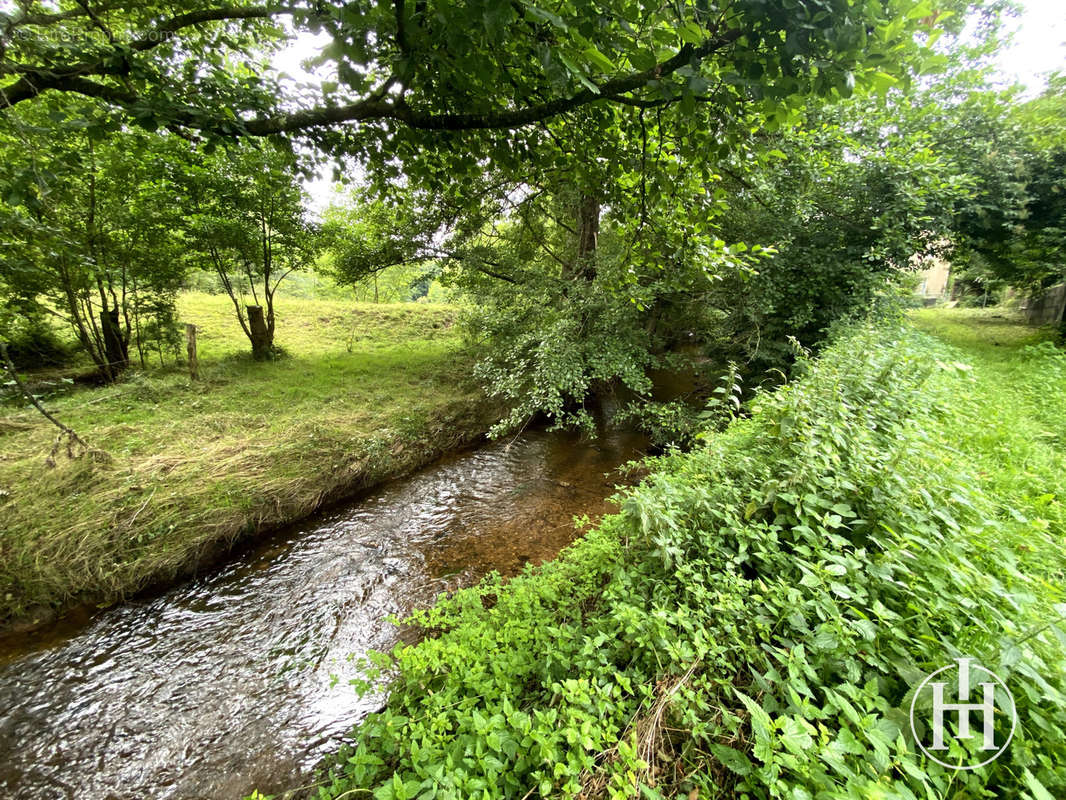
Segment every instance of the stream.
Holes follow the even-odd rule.
[[[533,431],[509,441],[454,455],[273,537],[201,577],[80,620],[71,620],[0,647],[0,797],[30,800],[45,798],[143,799],[238,798],[257,787],[269,794],[299,785],[325,753],[335,749],[363,716],[381,705],[382,697],[359,699],[347,681],[358,674],[352,661],[371,649],[388,650],[402,635],[386,618],[432,602],[439,592],[470,584],[494,568],[507,576],[552,557],[575,538],[574,515],[608,512],[607,498],[622,478],[607,473],[641,454],[644,441],[634,434],[606,433],[593,443],[571,435]]]

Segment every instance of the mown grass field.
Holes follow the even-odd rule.
[[[52,610],[80,601],[107,602],[189,569],[243,535],[272,528],[306,515],[322,502],[412,468],[479,435],[492,421],[469,375],[471,357],[462,350],[453,307],[416,304],[377,305],[280,297],[276,341],[285,355],[271,364],[253,362],[228,297],[189,293],[179,299],[180,319],[199,326],[200,381],[192,382],[182,368],[133,370],[116,386],[80,389],[46,400],[48,408],[109,459],[58,457],[54,470],[44,464],[58,431],[33,410],[0,408],[0,622],[46,618]]]

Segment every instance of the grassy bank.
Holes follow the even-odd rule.
[[[1053,345],[1054,331],[1048,328],[1036,329],[1025,325],[1019,315],[994,309],[925,309],[912,314],[915,326],[958,349],[962,358],[972,369],[973,380],[952,401],[957,414],[951,429],[945,432],[949,445],[956,444],[984,492],[997,503],[999,518],[1015,520],[1015,510],[1038,532],[1048,531],[1066,548],[1066,370],[1064,350]]]
[[[654,473],[603,523],[554,562],[504,584],[493,580],[454,595],[415,618],[432,636],[374,661],[394,679],[388,707],[360,726],[357,746],[340,753],[317,793],[321,798],[503,798],[562,797],[811,798],[1024,797],[1041,800],[1066,794],[1066,457],[1066,355],[1007,317],[921,312],[914,326],[862,326],[845,333],[817,362],[799,365],[800,380],[753,402],[753,415],[710,437],[700,451],[661,458]],[[907,709],[922,678],[962,655],[972,656],[1008,682],[1017,705],[1019,725],[1001,758],[972,772],[946,769],[920,755],[910,735]],[[977,764],[980,740],[950,741],[947,760]]]
[[[94,447],[107,453],[110,461],[60,456],[55,470],[44,465],[57,431],[33,411],[4,408],[0,424],[0,622],[47,617],[50,611],[84,599],[106,602],[189,569],[239,537],[275,527],[308,514],[322,502],[412,468],[479,435],[492,422],[469,379],[469,357],[462,353],[451,307],[410,304],[376,305],[290,298],[280,299],[277,341],[286,354],[275,363],[254,363],[226,297],[190,293],[180,299],[181,320],[198,325],[201,380],[192,383],[181,369],[132,371],[119,385],[79,390],[47,400],[48,407]]]

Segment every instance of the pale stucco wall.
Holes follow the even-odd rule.
[[[950,276],[950,265],[946,260],[935,258],[925,259],[926,268],[919,273],[920,281],[917,293],[924,297],[942,297],[946,295]]]

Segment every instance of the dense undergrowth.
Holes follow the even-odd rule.
[[[376,305],[285,297],[279,305],[278,340],[286,353],[274,363],[254,363],[228,297],[189,293],[179,298],[180,319],[199,326],[200,380],[192,381],[182,367],[158,368],[132,369],[117,384],[99,388],[76,387],[44,397],[47,406],[105,457],[67,458],[61,449],[54,469],[45,465],[57,431],[33,409],[8,405],[0,417],[0,629],[11,620],[35,621],[78,601],[107,602],[191,569],[243,536],[295,521],[330,499],[418,466],[481,435],[496,419],[468,375],[474,358],[463,349],[453,307],[416,304]]]
[[[377,657],[369,678],[391,678],[389,705],[358,728],[357,745],[338,754],[318,792],[321,798],[738,797],[835,798],[1029,797],[1039,800],[1066,794],[1066,600],[1064,596],[1066,460],[1060,436],[1066,428],[1066,355],[1047,344],[1025,345],[1015,337],[998,358],[958,336],[962,351],[908,326],[894,323],[850,328],[815,362],[800,362],[798,381],[755,399],[751,416],[708,438],[700,450],[659,458],[654,473],[625,499],[622,513],[608,518],[556,561],[506,583],[491,578],[414,616],[428,638]],[[966,654],[1004,678],[1017,702],[1019,726],[1005,755],[973,772],[949,770],[918,755],[906,720],[912,693],[925,675]],[[950,738],[950,761],[972,759]],[[957,318],[960,329],[971,330],[975,318]]]

